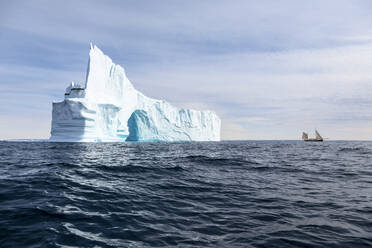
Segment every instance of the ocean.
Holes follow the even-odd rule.
[[[159,143],[59,143],[37,142],[0,142],[0,247],[372,247],[372,142],[340,141],[331,141],[320,143],[307,143],[296,141],[225,141],[217,142]]]

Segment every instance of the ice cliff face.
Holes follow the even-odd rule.
[[[73,141],[90,142],[101,141],[105,142],[120,141],[220,141],[220,128],[221,122],[218,116],[212,111],[199,111],[187,109],[177,108],[164,101],[153,99],[145,96],[135,89],[127,77],[123,68],[113,63],[111,59],[95,46],[91,45],[85,86],[72,82],[66,89],[64,101],[53,103],[51,137],[51,141]]]

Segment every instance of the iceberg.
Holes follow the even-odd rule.
[[[53,103],[50,141],[73,142],[114,142],[137,141],[220,141],[220,134],[221,121],[214,111],[200,111],[175,107],[165,101],[153,99],[137,91],[126,76],[125,71],[121,66],[117,65],[96,46],[91,44],[86,78],[84,85],[72,82],[66,89],[63,101]]]

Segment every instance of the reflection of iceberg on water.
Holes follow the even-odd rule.
[[[66,89],[64,101],[53,103],[51,136],[50,141],[85,141],[89,142],[102,141],[219,141],[221,121],[213,111],[199,111],[188,109],[177,108],[164,101],[147,97],[135,89],[127,77],[123,68],[113,63],[111,59],[95,46],[91,45],[85,86],[72,82]]]

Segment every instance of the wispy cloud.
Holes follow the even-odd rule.
[[[284,1],[265,1],[166,1],[141,3],[137,1],[8,1],[0,4],[0,44],[2,51],[0,58],[0,126],[0,138],[48,137],[51,112],[51,100],[62,98],[64,89],[71,80],[80,82],[84,81],[88,52],[88,44],[92,40],[117,63],[123,65],[135,86],[149,96],[168,100],[176,105],[200,109],[214,109],[222,118],[223,123],[222,138],[227,139],[296,139],[302,130],[318,128],[332,138],[372,139],[371,127],[372,77],[372,31],[369,26],[372,16],[368,10],[371,4],[367,1],[315,1],[307,2],[290,0]],[[29,117],[32,112],[38,118]]]

